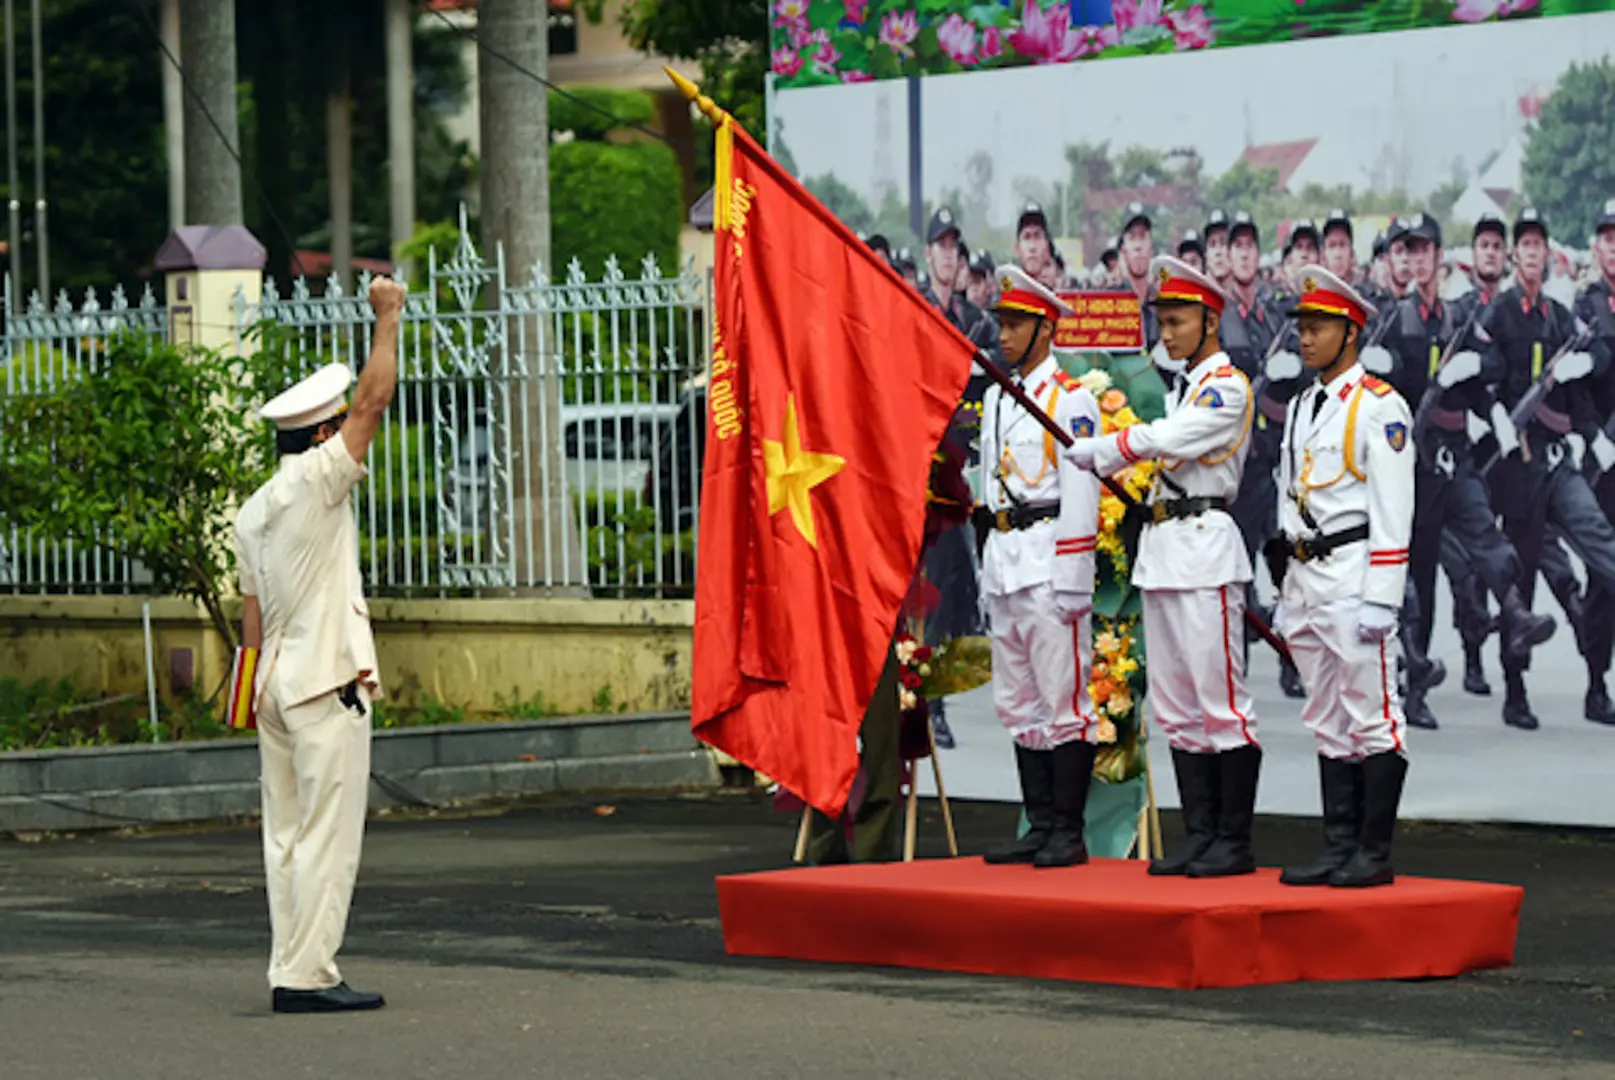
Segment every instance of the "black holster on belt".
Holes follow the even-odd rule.
[[[971,522],[974,531],[976,556],[979,563],[983,555],[987,538],[994,529],[995,515],[986,505],[976,505],[972,511]]]
[[[358,692],[358,684],[356,680],[344,686],[337,691],[340,702],[347,708],[355,711],[362,717],[368,715]]]
[[[1263,556],[1268,568],[1270,576],[1276,588],[1282,589],[1292,552],[1291,542],[1281,533],[1273,536],[1263,546]]]

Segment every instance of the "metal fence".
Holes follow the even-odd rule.
[[[631,280],[613,259],[599,281],[589,281],[575,260],[562,282],[551,283],[539,266],[511,276],[500,251],[485,259],[476,249],[462,217],[457,247],[449,259],[428,261],[425,290],[409,294],[401,324],[398,395],[370,451],[369,475],[355,494],[362,566],[371,592],[398,595],[482,595],[515,589],[585,587],[594,595],[689,595],[693,585],[698,473],[705,416],[704,374],[709,354],[709,280],[691,267],[670,278],[648,257]],[[298,278],[284,296],[270,280],[256,304],[237,294],[235,318],[240,347],[275,359],[288,381],[336,360],[359,372],[369,351],[374,320],[365,298],[367,275],[349,294],[333,278],[318,294]],[[32,308],[8,324],[5,345],[7,393],[26,393],[70,374],[95,371],[111,336],[124,328],[166,334],[167,312],[148,294],[132,308],[119,292],[105,311],[91,294],[76,308],[63,296],[52,313]],[[15,591],[139,591],[139,567],[13,534],[0,537],[0,586]]]

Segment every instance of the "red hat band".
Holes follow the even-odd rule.
[[[1175,302],[1201,304],[1220,314],[1224,310],[1225,300],[1221,294],[1197,282],[1183,278],[1168,276],[1163,270],[1163,277],[1155,298],[1157,302]]]
[[[1000,309],[1009,309],[1041,316],[1058,321],[1060,313],[1052,302],[1041,296],[1028,290],[1012,288],[1003,292],[996,306]]]
[[[1366,325],[1367,317],[1365,310],[1347,296],[1327,289],[1315,288],[1304,292],[1298,305],[1298,310],[1306,311],[1346,318],[1353,322],[1361,328]]]

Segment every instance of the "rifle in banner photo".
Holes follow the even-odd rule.
[[[1424,443],[1424,436],[1428,429],[1432,415],[1440,398],[1450,388],[1440,385],[1439,377],[1459,350],[1459,345],[1469,337],[1486,305],[1477,302],[1472,307],[1472,311],[1456,334],[1450,339],[1429,379],[1415,411],[1410,435],[1416,453]]]
[[[983,362],[981,366],[986,370],[989,376],[1063,447],[1072,446],[1074,438],[1065,431],[1039,406],[1011,376],[992,365]],[[1137,519],[1140,534],[1144,522],[1153,519],[1149,508],[1137,500],[1118,482],[1110,477],[1098,476],[1105,488],[1123,504],[1130,519]],[[1257,615],[1247,607],[1244,612],[1244,621],[1287,662],[1291,659],[1286,643]],[[1128,554],[1130,566],[1136,550],[1136,538]],[[982,353],[978,360],[986,361],[986,355]]]
[[[1523,432],[1548,394],[1557,386],[1556,374],[1559,364],[1568,355],[1585,350],[1590,344],[1594,335],[1592,325],[1581,324],[1577,334],[1558,349],[1544,366],[1542,375],[1509,411],[1508,420],[1516,432]],[[1506,455],[1500,448],[1479,470],[1485,476]],[[1529,448],[1521,434],[1519,449],[1523,460],[1529,460]]]

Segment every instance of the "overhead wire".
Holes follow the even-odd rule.
[[[135,11],[145,25],[164,56],[177,72],[184,90],[191,98],[230,156],[261,199],[266,214],[291,253],[297,277],[307,277],[298,252],[296,242],[275,210],[272,200],[255,174],[247,168],[238,149],[232,145],[206,103],[193,87],[183,64],[169,48],[158,26],[138,0],[126,0],[129,7]]]

